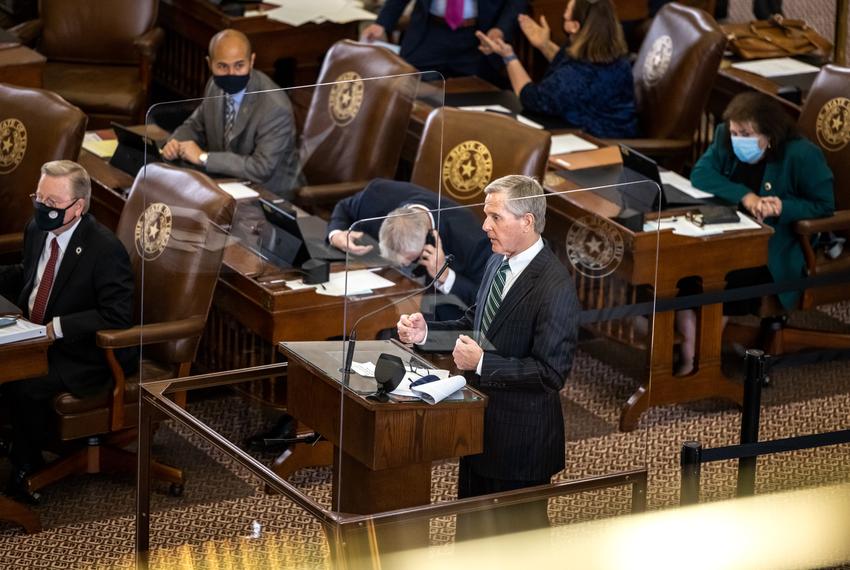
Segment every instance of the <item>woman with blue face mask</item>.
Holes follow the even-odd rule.
[[[694,186],[738,206],[740,210],[773,228],[774,232],[768,244],[768,266],[732,272],[727,276],[727,289],[771,282],[780,282],[804,276],[805,263],[803,253],[792,227],[795,221],[829,216],[834,212],[833,176],[819,147],[799,134],[792,119],[776,101],[763,94],[749,92],[740,94],[731,101],[723,115],[724,122],[716,128],[713,141],[692,170],[691,181]],[[692,372],[696,331],[696,315],[693,310],[677,312],[677,326],[683,337],[679,375]],[[724,315],[741,315],[758,312],[759,299],[724,304]],[[777,295],[785,310],[795,308],[800,292],[788,292]]]

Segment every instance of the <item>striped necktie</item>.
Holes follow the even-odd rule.
[[[500,266],[491,284],[485,304],[484,311],[481,323],[481,335],[486,333],[502,301],[502,294],[506,283],[507,273],[510,268],[508,260],[506,258]]]
[[[46,307],[52,288],[55,275],[59,251],[58,240],[54,237],[51,242],[51,250],[49,258],[44,270],[34,302],[32,311],[30,317],[30,321],[37,324],[43,324],[43,320]]]
[[[233,126],[235,119],[235,103],[233,97],[227,93],[225,103],[225,113],[224,136],[224,140],[225,146],[228,146],[231,140]]]

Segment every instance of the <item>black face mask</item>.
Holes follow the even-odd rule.
[[[40,202],[35,202],[34,209],[35,209],[34,218],[37,228],[42,231],[53,231],[65,225],[64,219],[66,211],[76,203],[77,198],[65,208],[52,208]]]
[[[231,95],[238,93],[246,88],[250,78],[250,73],[245,75],[213,75],[213,82],[222,90]]]

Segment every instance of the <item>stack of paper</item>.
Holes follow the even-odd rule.
[[[4,344],[26,340],[45,338],[47,335],[45,326],[32,323],[24,319],[17,319],[14,324],[0,328],[0,344]]]
[[[579,151],[594,150],[599,147],[585,139],[574,134],[562,134],[552,136],[551,142],[550,155],[565,154]]]
[[[371,270],[357,270],[331,273],[328,283],[318,284],[304,284],[302,279],[286,281],[287,287],[295,290],[315,287],[316,293],[328,296],[350,296],[371,294],[373,290],[394,286],[393,282],[376,274]]]
[[[758,223],[741,212],[737,212],[739,220],[737,223],[717,224],[712,224],[704,226],[698,226],[684,216],[677,216],[645,222],[643,230],[647,232],[652,232],[659,230],[672,229],[674,234],[690,237],[703,237],[720,234],[729,231],[756,229],[761,227]]]
[[[819,68],[792,58],[784,57],[749,61],[733,63],[731,67],[752,73],[767,78],[771,78],[795,75],[815,74],[819,72]]]
[[[118,139],[103,139],[95,132],[87,132],[84,137],[83,144],[83,148],[101,158],[111,158],[117,149],[118,143]]]
[[[257,198],[259,195],[256,191],[250,188],[241,182],[220,182],[218,184],[219,188],[231,195],[236,200]]]
[[[327,21],[342,23],[376,19],[377,15],[362,8],[362,2],[351,0],[265,0],[265,3],[278,6],[270,10],[256,10],[246,11],[245,16],[251,16],[266,15],[269,19],[282,22],[295,27],[311,22],[318,24]]]

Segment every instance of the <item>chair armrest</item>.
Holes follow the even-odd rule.
[[[156,59],[157,53],[164,40],[165,35],[162,28],[157,27],[148,31],[134,40],[134,45],[139,52],[143,59],[147,60],[152,63]]]
[[[33,20],[25,21],[7,30],[18,36],[23,44],[33,48],[43,29],[43,24],[41,19],[35,19]]]
[[[97,345],[102,348],[110,349],[149,345],[188,337],[199,336],[203,331],[205,324],[205,317],[192,317],[180,320],[139,325],[125,329],[114,329],[98,331],[97,336]]]
[[[334,202],[354,194],[364,189],[369,181],[362,180],[360,181],[355,181],[318,185],[310,185],[299,188],[296,193],[300,203],[307,205],[314,203],[321,203]]]
[[[24,238],[22,233],[12,233],[8,234],[0,234],[0,254],[5,254],[18,252],[22,251]]]
[[[801,236],[809,237],[817,233],[826,232],[831,232],[850,229],[850,210],[842,210],[834,212],[832,216],[824,218],[801,220],[794,223],[793,228],[794,232]]]
[[[689,139],[664,139],[640,138],[638,139],[603,139],[604,143],[610,145],[622,144],[640,152],[652,156],[675,156],[690,151],[694,142]]]

